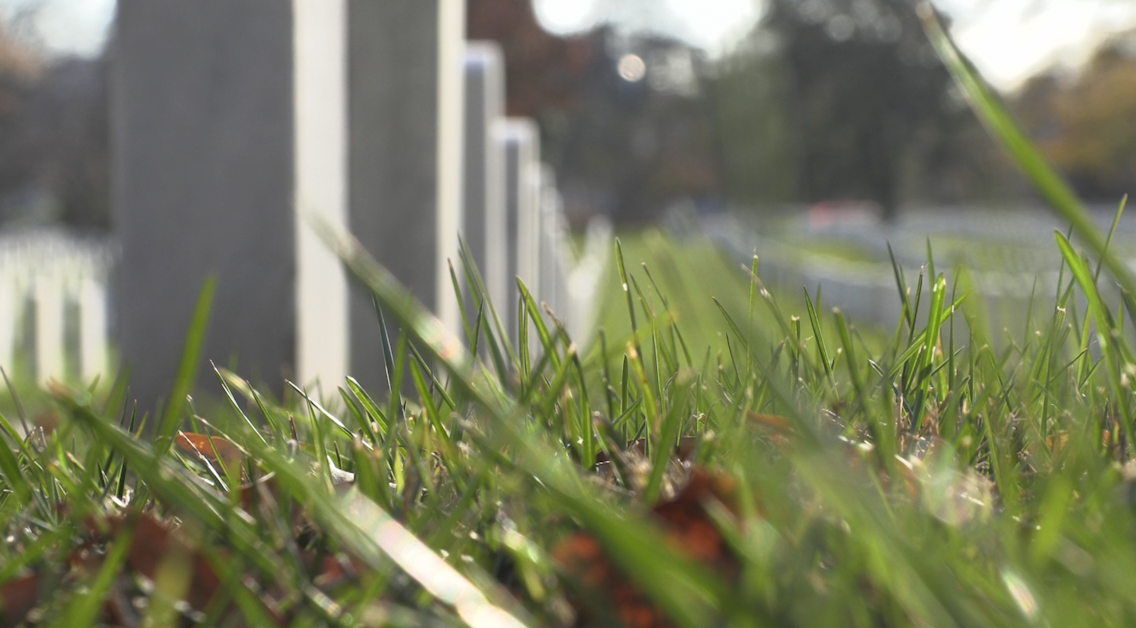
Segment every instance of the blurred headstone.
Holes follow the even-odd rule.
[[[52,264],[37,275],[33,295],[35,306],[35,375],[38,382],[45,383],[52,379],[63,379],[65,371],[65,354],[64,343],[65,317],[64,278],[57,265]]]
[[[105,371],[109,364],[107,352],[108,319],[107,287],[105,282],[90,276],[84,276],[79,279],[76,298],[78,304],[79,320],[79,344],[78,348],[79,362],[79,374],[82,382],[89,383],[98,378],[106,381],[114,375]]]
[[[505,112],[505,91],[503,59],[498,45],[492,42],[469,42],[465,55],[465,120],[464,211],[462,235],[471,257],[484,281],[487,294],[499,314],[503,314],[507,305],[509,283],[506,268],[507,247],[506,238],[504,149],[501,143],[492,141],[492,128],[502,122]]]
[[[14,260],[7,256],[2,256],[0,260],[0,367],[11,371],[16,352],[17,327],[20,323],[20,315],[24,299],[24,295],[20,285],[20,278],[19,269],[14,268]]]
[[[457,332],[460,324],[457,298],[452,289],[447,260],[458,262],[458,232],[461,224],[462,124],[464,3],[460,0],[349,0],[349,214],[350,229],[363,245],[409,289],[417,300],[436,313],[450,330]],[[351,373],[366,386],[377,386],[385,380],[381,330],[370,296],[357,293],[351,298]],[[393,321],[387,320],[388,331],[395,342]]]
[[[520,279],[534,296],[540,294],[540,150],[538,129],[532,119],[508,119],[498,129],[498,139],[505,147],[507,245],[507,275],[510,285],[505,309],[508,313],[505,324],[513,336],[511,340],[516,344],[518,327],[517,308],[519,293],[515,280]]]
[[[198,372],[198,383],[211,379],[207,359],[225,367],[232,361],[240,373],[280,391],[284,375],[304,383],[317,376],[332,385],[345,375],[347,344],[346,282],[334,258],[304,223],[310,213],[337,228],[346,226],[346,63],[347,4],[340,0],[119,0],[112,58],[112,141],[114,221],[121,246],[116,310],[119,341],[124,362],[132,366],[131,392],[148,410],[172,385],[197,297],[208,276],[217,277],[217,288]]]
[[[540,267],[540,287],[539,300],[544,302],[558,319],[566,323],[569,314],[565,306],[565,293],[567,286],[567,278],[563,276],[565,270],[564,247],[565,223],[563,219],[563,201],[556,187],[555,173],[551,166],[542,163],[540,170],[539,195],[540,245],[539,263]]]
[[[610,219],[602,215],[597,215],[588,221],[582,254],[578,262],[572,264],[568,282],[569,298],[573,313],[569,328],[572,340],[580,346],[586,346],[590,341],[595,330],[595,321],[601,296],[599,291],[605,286],[606,273],[610,272],[609,263],[612,249],[613,229]]]

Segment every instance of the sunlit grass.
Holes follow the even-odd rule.
[[[817,307],[813,295],[792,306],[763,291],[760,279],[705,250],[683,250],[655,234],[619,244],[629,291],[608,290],[604,339],[582,352],[533,305],[527,323],[538,330],[526,361],[490,328],[479,331],[507,357],[503,370],[471,359],[424,311],[405,305],[403,290],[347,239],[338,245],[345,263],[408,334],[394,341],[392,389],[368,392],[346,381],[334,399],[309,398],[298,388],[286,407],[269,402],[236,374],[220,369],[213,388],[230,397],[229,409],[198,417],[187,404],[147,442],[124,400],[57,389],[54,394],[68,417],[55,431],[22,437],[6,418],[0,455],[5,531],[0,589],[35,577],[38,623],[105,620],[110,598],[198,599],[152,611],[159,617],[252,624],[488,625],[573,625],[577,618],[629,617],[562,563],[567,539],[581,530],[601,548],[611,576],[636,588],[673,625],[1066,625],[1075,619],[1124,625],[1136,612],[1121,583],[1136,566],[1128,466],[1132,397],[1126,344],[1099,342],[1101,324],[1124,315],[1093,297],[1092,270],[1069,248],[1054,249],[1067,268],[1048,317],[1033,319],[1030,342],[995,351],[968,312],[966,295],[934,276],[929,299],[908,301],[901,325],[887,336],[863,337],[840,312]],[[681,489],[690,464],[731,480],[731,503],[706,506],[736,569],[716,571],[664,539],[674,532],[648,510]],[[161,534],[162,526],[175,526],[182,553],[167,551],[149,572],[140,562],[137,536]],[[215,436],[233,452],[177,446],[172,425]],[[99,552],[88,569],[66,567],[84,546]],[[100,520],[123,531],[91,547]],[[391,397],[403,377],[415,382],[416,395]],[[694,260],[721,266],[721,275],[697,275]],[[1079,311],[1073,296],[1088,290],[1092,312]],[[161,524],[155,529],[120,523],[140,516]],[[191,576],[161,576],[168,560]],[[669,255],[674,267],[657,271],[651,266]],[[214,578],[213,590],[201,582],[202,569]]]
[[[811,291],[782,298],[765,290],[759,260],[739,268],[704,243],[677,245],[654,233],[620,240],[602,310],[600,339],[580,347],[524,291],[521,346],[512,346],[476,290],[464,340],[452,337],[349,237],[325,234],[361,287],[375,296],[391,329],[391,384],[386,390],[364,390],[353,381],[323,383],[324,399],[296,385],[281,403],[260,394],[238,374],[218,367],[214,382],[196,382],[224,400],[218,407],[188,401],[193,369],[183,368],[171,388],[179,397],[146,426],[119,383],[108,392],[52,388],[58,422],[49,425],[32,417],[0,415],[0,623],[47,625],[174,625],[575,626],[1007,626],[1132,625],[1136,615],[1128,579],[1136,570],[1136,472],[1133,460],[1136,356],[1124,333],[1136,308],[1103,296],[1109,283],[1132,287],[1109,249],[1109,235],[1093,233],[1041,164],[1022,158],[1087,245],[1088,255],[1057,233],[1052,255],[1062,272],[1057,286],[1023,322],[1027,333],[996,341],[965,278],[949,282],[929,259],[924,272],[895,265],[897,327],[869,335]],[[209,308],[208,286],[186,338],[186,364],[194,361]],[[683,501],[689,476],[716,489]],[[992,124],[1010,125],[985,101]],[[473,357],[472,344],[487,347],[487,358]]]

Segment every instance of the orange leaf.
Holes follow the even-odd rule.
[[[676,551],[706,564],[731,579],[736,577],[739,569],[737,560],[707,510],[707,505],[715,500],[733,511],[736,505],[736,484],[731,477],[695,469],[687,485],[671,500],[656,505],[652,512],[662,525],[669,543]],[[559,543],[552,552],[554,558],[581,587],[607,600],[614,617],[630,628],[665,628],[672,625],[659,608],[654,605],[634,582],[623,576],[608,560],[601,545],[587,533],[581,532],[570,536]],[[585,608],[577,608],[580,614],[576,625],[590,625],[591,618]]]
[[[38,601],[39,578],[37,573],[13,579],[0,586],[0,620],[3,620],[4,625],[17,625],[23,622],[28,612],[34,608]]]
[[[223,437],[179,432],[175,438],[175,442],[178,448],[188,453],[201,456],[211,463],[221,462],[227,470],[236,470],[243,466],[245,454],[241,449]]]

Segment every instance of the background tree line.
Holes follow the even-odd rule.
[[[0,24],[0,224],[12,225],[60,222],[83,228],[106,229],[109,219],[109,127],[106,84],[105,57],[86,59],[72,57],[50,59],[31,42],[14,35],[9,22]]]
[[[768,0],[765,18],[730,54],[714,59],[678,40],[604,25],[572,37],[558,37],[541,30],[529,0],[468,0],[468,37],[499,41],[506,55],[508,114],[532,116],[541,123],[543,158],[554,166],[569,216],[581,221],[597,212],[624,222],[651,220],[676,202],[701,208],[794,206],[863,200],[877,205],[889,219],[905,206],[1030,203],[1029,191],[975,121],[927,43],[910,0]],[[92,59],[48,58],[31,41],[13,34],[12,23],[0,24],[0,225],[57,221],[85,227],[107,228],[110,207],[106,70],[111,54]],[[1006,98],[1044,150],[1087,200],[1111,202],[1136,188],[1136,61],[1136,32],[1108,41],[1080,71],[1041,74]],[[629,54],[644,60],[647,74],[633,82],[619,75],[618,62]]]
[[[1088,200],[1113,203],[1124,194],[1136,193],[1136,31],[1129,31],[1113,38],[1103,44],[1080,72],[1072,74],[1053,71],[1034,77],[1024,87],[1015,99],[1016,109],[1045,153],[1067,176],[1077,191]]]

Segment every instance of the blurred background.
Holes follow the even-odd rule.
[[[1034,197],[984,135],[931,50],[907,0],[469,0],[468,38],[498,40],[506,52],[508,114],[534,117],[540,124],[544,159],[554,167],[570,221],[579,227],[593,214],[608,215],[619,225],[656,221],[673,207],[699,211],[814,212],[814,221],[851,211],[893,220],[910,211],[973,207],[1020,209],[1036,203]],[[1136,7],[1121,0],[943,0],[937,4],[962,49],[1005,98],[1047,154],[1088,202],[1114,205],[1136,180]],[[106,65],[113,33],[114,0],[0,0],[0,226],[59,223],[85,229],[109,228]]]
[[[910,0],[467,0],[467,38],[499,42],[505,57],[508,115],[531,117],[539,123],[542,158],[554,170],[568,224],[580,232],[594,215],[609,217],[636,257],[666,256],[660,233],[714,250],[714,273],[759,255],[769,282],[799,292],[801,286],[825,286],[826,303],[839,304],[861,320],[893,324],[898,316],[889,254],[908,267],[925,264],[930,244],[944,267],[964,264],[976,270],[977,283],[991,299],[1029,299],[1039,277],[1052,284],[1058,262],[1051,234],[1056,222],[980,126],[927,41]],[[1123,194],[1136,189],[1136,3],[1119,0],[941,0],[935,3],[963,52],[1001,95],[1035,141],[1107,227]],[[114,0],[0,0],[0,232],[61,226],[97,239],[110,231],[107,66],[112,63]],[[1121,234],[1136,235],[1136,224],[1124,220]]]

